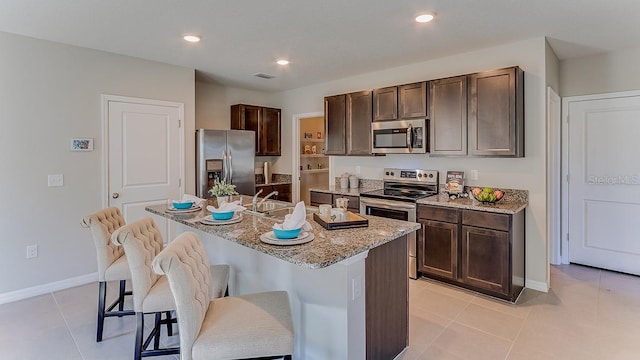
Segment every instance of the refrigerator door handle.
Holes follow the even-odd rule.
[[[230,150],[229,149],[228,156],[228,163],[229,179],[228,183],[233,183],[233,173],[232,158],[232,154]]]
[[[226,183],[228,179],[227,173],[228,171],[227,156],[226,151],[223,150],[222,155],[223,159],[222,163],[223,169],[223,175],[222,173],[223,178],[222,180]]]

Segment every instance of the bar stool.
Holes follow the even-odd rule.
[[[154,221],[149,216],[138,221],[124,226],[112,233],[111,240],[115,245],[123,246],[131,272],[133,291],[134,309],[136,316],[136,332],[134,358],[136,360],[149,356],[176,354],[180,353],[180,347],[164,348],[159,347],[161,325],[166,325],[168,335],[173,336],[172,325],[177,320],[171,317],[171,312],[177,308],[166,277],[155,274],[151,267],[152,260],[164,247],[162,236]],[[217,265],[208,267],[210,296],[220,297],[226,292],[229,274],[229,265]],[[144,340],[144,313],[155,313],[155,324],[149,336]],[[154,341],[153,349],[147,350],[152,340]],[[162,319],[162,313],[166,314],[166,319]]]
[[[200,360],[247,359],[252,358],[269,359],[282,358],[290,360],[294,345],[294,334],[288,294],[284,291],[276,291],[221,298],[212,300],[209,295],[209,264],[206,252],[198,236],[192,232],[184,232],[173,241],[152,261],[153,270],[158,274],[166,274],[174,297],[177,310],[181,352],[181,360]]]
[[[119,209],[115,207],[110,207],[89,215],[82,219],[82,226],[90,229],[95,244],[96,250],[98,270],[99,289],[98,302],[98,311],[96,341],[101,343],[103,336],[104,321],[106,317],[120,317],[128,315],[134,315],[134,310],[124,310],[124,306],[125,296],[133,294],[129,291],[125,291],[126,285],[126,281],[132,279],[126,257],[122,248],[116,246],[110,242],[111,234],[126,223]],[[107,285],[107,281],[119,281],[119,296],[112,304],[106,307]],[[116,305],[118,306],[118,311],[112,311]]]

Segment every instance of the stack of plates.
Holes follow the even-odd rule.
[[[200,223],[207,225],[223,225],[234,224],[240,222],[243,218],[241,213],[235,213],[233,217],[231,219],[223,220],[219,220],[213,219],[211,215],[209,215],[199,220]]]
[[[274,235],[273,231],[270,231],[261,235],[260,236],[260,240],[266,243],[276,245],[294,245],[303,244],[312,241],[315,237],[313,233],[307,232],[301,232],[296,238],[286,239],[279,239]]]
[[[186,209],[178,209],[174,207],[171,204],[166,210],[166,212],[171,213],[185,213],[196,212],[201,210],[203,209],[199,206],[195,204],[190,208]]]

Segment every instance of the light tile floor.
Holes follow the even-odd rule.
[[[427,280],[410,280],[410,347],[398,358],[404,360],[432,359],[437,360],[485,359],[516,360],[562,359],[605,360],[640,359],[640,277],[632,276],[573,265],[551,267],[551,290],[547,294],[526,289],[515,305],[492,299],[476,293]],[[97,284],[89,284],[0,306],[0,359],[7,360],[56,360],[131,359],[135,327],[134,317],[107,319],[103,343],[95,343],[95,324]],[[174,337],[162,339],[165,345],[177,345],[178,339]],[[177,360],[178,356],[162,356],[148,359]],[[109,294],[116,294],[115,284],[110,284]]]

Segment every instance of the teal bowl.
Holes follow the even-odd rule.
[[[211,212],[213,219],[218,220],[228,220],[232,218],[234,214],[234,211],[229,211],[225,212]]]
[[[189,209],[193,206],[193,202],[192,201],[184,202],[180,202],[174,201],[173,203],[173,207],[176,209]]]
[[[276,229],[274,227],[273,232],[275,237],[279,239],[291,239],[295,238],[300,234],[301,230],[301,228],[295,229],[282,230]]]

